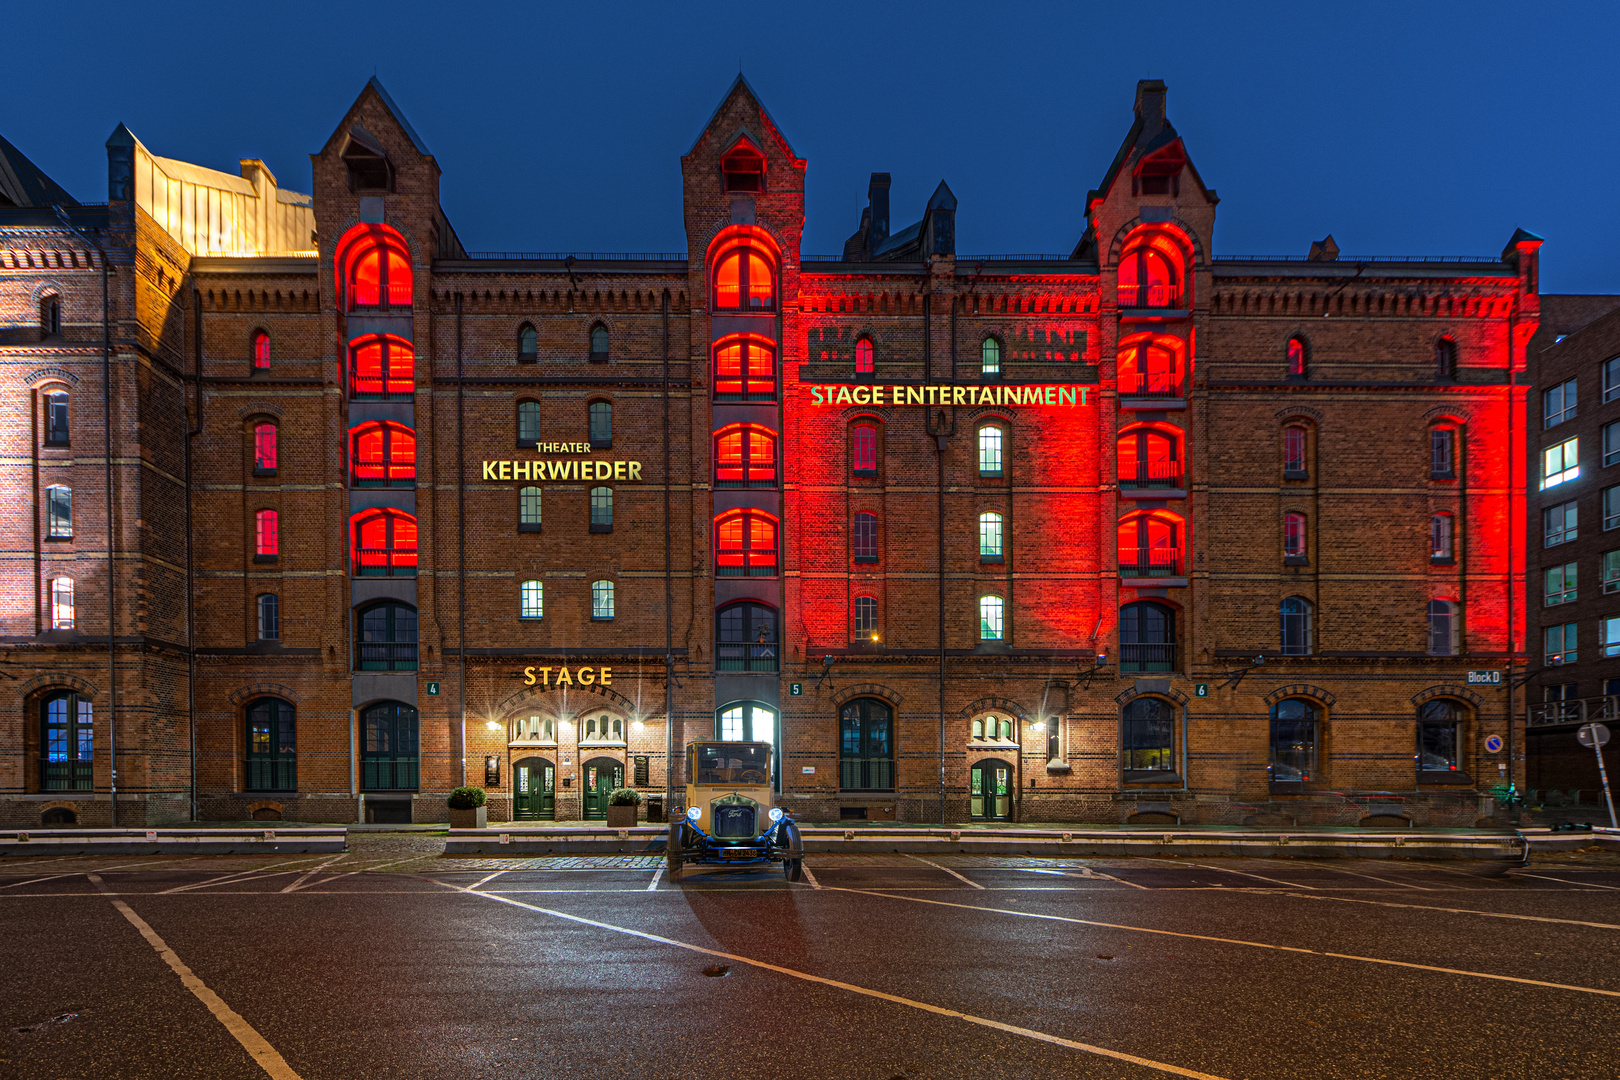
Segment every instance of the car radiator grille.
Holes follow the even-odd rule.
[[[755,830],[756,812],[755,808],[746,806],[726,806],[714,809],[713,819],[714,835],[724,838],[753,837]]]

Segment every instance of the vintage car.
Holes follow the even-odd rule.
[[[670,824],[666,852],[669,878],[678,878],[684,865],[767,865],[780,862],[788,882],[802,879],[803,846],[798,827],[782,809],[773,805],[772,764],[773,746],[765,742],[704,741],[686,746],[686,808],[684,816]]]

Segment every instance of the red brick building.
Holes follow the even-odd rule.
[[[615,785],[663,794],[671,749],[700,737],[770,739],[785,803],[807,819],[1474,823],[1523,747],[1507,688],[1524,650],[1524,353],[1538,322],[1537,238],[1519,232],[1498,258],[1341,259],[1330,236],[1297,258],[1215,258],[1216,200],[1166,116],[1163,83],[1141,82],[1126,139],[1086,203],[1087,230],[1054,256],[958,256],[955,197],[943,182],[911,225],[891,218],[888,174],[873,174],[867,210],[840,255],[801,254],[806,163],[739,77],[682,161],[687,251],[658,255],[467,253],[438,202],[439,163],[374,79],[313,159],[313,194],[284,193],[263,163],[243,161],[240,178],[152,155],[122,127],[109,143],[110,205],[71,208],[41,187],[0,211],[9,453],[4,669],[17,677],[0,699],[0,803],[8,821],[110,820],[115,737],[121,822],[211,818],[443,820],[445,791],[464,781],[490,788],[493,818],[594,818]],[[98,242],[112,264],[103,351]]]

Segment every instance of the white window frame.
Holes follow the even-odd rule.
[[[1579,461],[1579,437],[1576,435],[1542,451],[1542,468],[1539,489],[1544,490],[1576,479],[1580,476]]]
[[[979,599],[979,616],[980,620],[979,641],[1005,641],[1005,602],[1003,597],[995,594],[983,594]]]
[[[982,425],[977,429],[978,476],[1005,476],[1005,432],[1001,426],[992,424]]]
[[[979,550],[980,558],[1004,558],[1004,522],[1001,514],[994,512],[984,512],[979,515]]]
[[[1544,665],[1549,666],[1558,666],[1575,663],[1577,659],[1576,634],[1576,623],[1557,624],[1546,627],[1544,634]]]
[[[1544,508],[1543,514],[1544,548],[1548,548],[1575,540],[1578,536],[1577,501],[1571,500],[1552,507]],[[1552,523],[1555,519],[1560,523],[1558,528],[1554,529]]]
[[[604,579],[592,582],[591,591],[592,619],[598,621],[606,621],[614,619],[616,614],[616,606],[615,585],[613,581]]]
[[[1573,418],[1576,414],[1577,395],[1576,378],[1571,378],[1543,392],[1544,428],[1549,429]]]
[[[72,629],[76,628],[75,587],[73,579],[66,577],[51,578],[49,593],[51,630]]]
[[[69,486],[53,484],[46,488],[47,525],[47,538],[52,539],[71,539],[73,535],[72,490]]]
[[[529,579],[520,583],[520,618],[527,620],[543,620],[543,581],[536,579]]]
[[[1572,602],[1578,598],[1578,562],[1568,563],[1546,568],[1543,573],[1544,587],[1544,607],[1550,607]]]

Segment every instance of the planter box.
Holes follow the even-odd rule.
[[[487,828],[487,805],[471,809],[449,809],[450,825],[453,828]]]
[[[639,809],[637,805],[608,805],[607,810],[607,827],[612,828],[628,828],[636,826]]]

